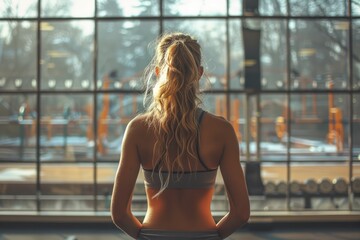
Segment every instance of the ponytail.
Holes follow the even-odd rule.
[[[200,47],[196,40],[185,34],[171,34],[163,36],[158,44],[155,59],[155,67],[158,73],[158,78],[153,88],[153,94],[151,103],[148,109],[148,114],[147,121],[150,127],[155,130],[156,140],[153,153],[153,165],[158,167],[161,184],[161,188],[155,197],[162,193],[168,185],[171,177],[174,170],[180,169],[180,178],[184,171],[184,160],[188,160],[187,164],[191,172],[192,160],[197,164],[196,144],[198,127],[196,117],[196,110],[201,101],[198,97],[199,81],[201,74],[201,56]],[[177,153],[175,159],[170,158],[168,150],[171,145],[177,147]],[[169,171],[167,178],[163,180],[162,171]]]

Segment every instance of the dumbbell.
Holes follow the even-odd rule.
[[[341,178],[335,178],[337,179],[333,179],[334,189],[335,193],[340,194],[345,194],[347,193],[348,185],[345,179]]]
[[[292,182],[291,180],[290,187],[290,192],[291,194],[295,194],[297,195],[301,194],[301,185],[298,181],[294,180]]]
[[[311,179],[307,179],[305,182],[303,190],[308,194],[314,194],[318,193],[318,185],[316,181],[317,180]]]
[[[333,185],[331,181],[330,180],[330,179],[325,178],[321,180],[319,184],[319,192],[322,194],[330,194],[333,190]]]
[[[352,183],[352,189],[355,194],[360,194],[360,177],[355,177],[357,178],[353,178]]]

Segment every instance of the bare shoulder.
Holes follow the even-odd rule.
[[[205,118],[204,119],[206,122],[207,127],[217,131],[218,132],[225,134],[227,134],[234,131],[232,126],[230,122],[223,117],[222,116],[218,116],[208,112],[205,113],[207,113]]]
[[[144,131],[147,127],[146,119],[146,115],[144,114],[139,114],[131,120],[129,122],[126,128],[127,135],[128,134],[140,134],[144,132]]]

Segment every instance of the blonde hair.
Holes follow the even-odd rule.
[[[197,121],[196,110],[201,101],[198,96],[199,88],[199,80],[202,74],[201,65],[201,49],[199,43],[195,39],[188,35],[181,33],[173,33],[164,35],[160,38],[157,44],[155,56],[147,71],[147,90],[145,96],[146,100],[148,96],[148,92],[152,89],[152,96],[149,106],[147,110],[148,114],[146,119],[149,126],[153,129],[156,136],[156,140],[153,151],[153,166],[157,166],[161,183],[160,191],[153,197],[159,196],[167,187],[174,169],[180,169],[181,176],[184,172],[184,160],[187,159],[188,166],[191,172],[191,162],[197,159],[196,143],[198,135],[197,133],[198,125]],[[171,159],[168,150],[172,144],[177,147],[177,153],[175,159]],[[153,84],[150,83],[155,70],[157,74],[157,81]],[[163,171],[169,171],[166,180],[162,174]]]

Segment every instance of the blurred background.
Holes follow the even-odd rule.
[[[229,119],[236,131],[241,151],[240,159],[246,174],[251,201],[252,221],[286,220],[291,221],[323,220],[360,221],[360,0],[131,0],[1,0],[0,5],[0,221],[28,221],[50,215],[54,221],[73,218],[85,221],[110,221],[109,208],[114,177],[120,154],[120,148],[127,123],[138,114],[144,112],[143,98],[144,90],[143,71],[154,55],[154,40],[164,32],[184,31],[196,37],[202,46],[205,75],[201,80],[203,109]],[[223,215],[228,209],[222,178],[219,173],[212,208],[215,218]],[[142,173],[140,171],[133,198],[133,210],[141,219],[147,208]]]

